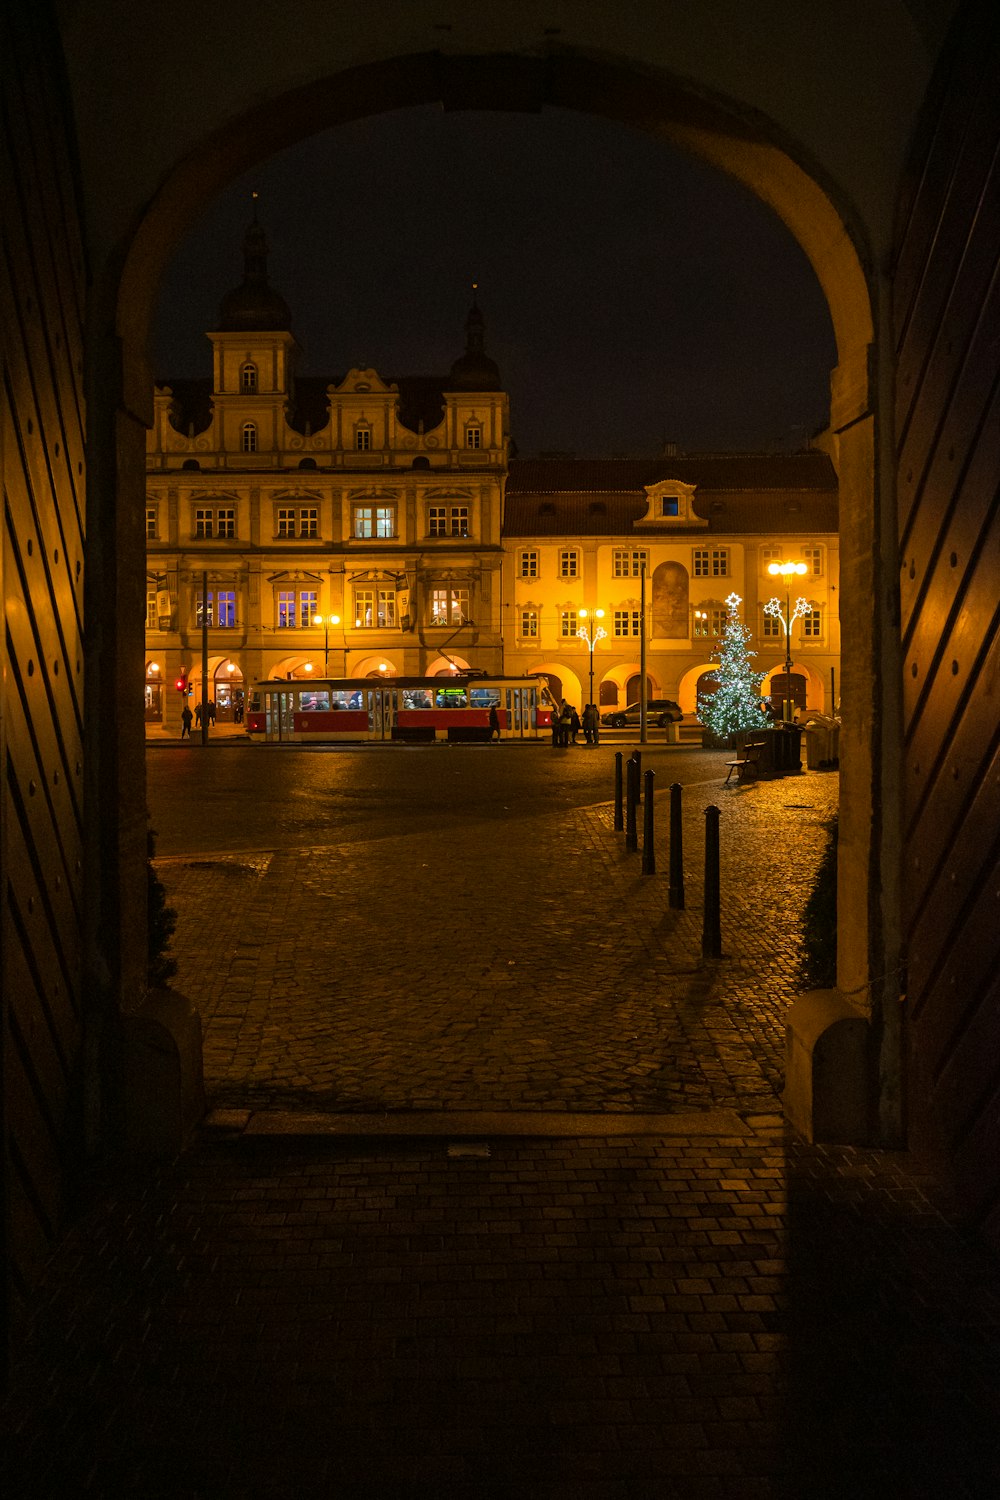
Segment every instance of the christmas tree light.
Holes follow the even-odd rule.
[[[741,597],[734,592],[726,599],[727,617],[719,653],[719,666],[708,678],[720,684],[713,694],[698,697],[698,710],[701,721],[717,739],[725,740],[737,733],[762,729],[769,724],[767,712],[758,690],[765,674],[753,671],[751,660],[757,653],[749,648],[750,632],[742,622],[739,611]]]

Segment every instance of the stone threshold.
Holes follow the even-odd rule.
[[[777,1113],[743,1117],[731,1110],[662,1114],[594,1112],[586,1113],[534,1111],[409,1111],[341,1114],[321,1112],[252,1110],[220,1107],[209,1112],[201,1128],[206,1133],[245,1137],[334,1137],[360,1139],[425,1137],[447,1139],[498,1137],[543,1138],[673,1137],[720,1139],[745,1139],[749,1136],[773,1136],[783,1131],[783,1118]]]

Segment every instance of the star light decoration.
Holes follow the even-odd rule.
[[[773,596],[764,607],[764,613],[781,621],[787,637],[790,636],[791,628],[795,621],[811,611],[811,602],[802,597],[798,597],[787,621],[783,611],[781,601]]]

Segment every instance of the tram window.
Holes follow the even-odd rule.
[[[464,708],[468,706],[468,700],[465,688],[454,687],[438,689],[436,697],[436,706],[440,708]]]
[[[351,707],[351,694],[344,690],[332,690],[330,694],[330,705],[333,710],[343,710]]]
[[[302,694],[301,705],[302,711],[327,711],[330,706],[330,697],[329,690],[315,690],[307,694]]]
[[[475,687],[470,690],[470,698],[471,706],[475,708],[488,708],[492,706],[499,707],[501,699],[500,689],[492,687]]]
[[[405,709],[428,709],[432,707],[431,692],[426,689],[404,689],[402,693],[402,702],[401,706]]]

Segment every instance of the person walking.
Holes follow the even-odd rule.
[[[558,742],[561,747],[568,747],[572,720],[572,710],[568,700],[563,699],[561,704],[559,718],[559,738]]]
[[[216,722],[216,705],[214,699],[209,699],[207,706],[209,721],[210,725],[214,727]]]
[[[577,737],[581,727],[581,719],[578,711],[576,707],[572,705],[570,716],[570,741],[573,745],[577,745]]]
[[[181,738],[190,737],[193,715],[189,706],[185,701],[181,714],[181,721],[182,725],[181,734]]]

